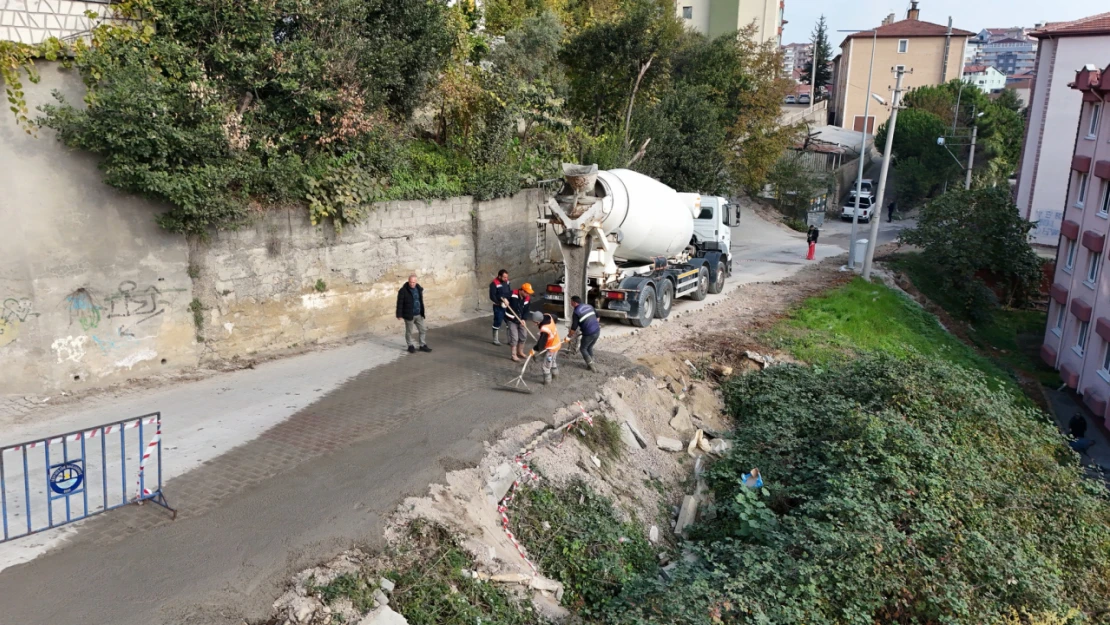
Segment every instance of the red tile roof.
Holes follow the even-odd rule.
[[[1031,33],[1032,36],[1038,38],[1056,36],[1106,35],[1110,33],[1110,11],[1068,22],[1049,23],[1042,28]]]
[[[964,74],[969,74],[986,72],[990,68],[985,65],[972,65],[970,66],[966,66],[962,69]]]
[[[946,36],[948,26],[918,20],[906,19],[886,25],[874,29],[875,35],[879,38],[941,37]],[[855,38],[869,38],[873,37],[872,30],[848,34],[845,40]],[[966,37],[976,35],[969,31],[953,28],[952,35],[958,37]]]

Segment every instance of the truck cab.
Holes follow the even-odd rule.
[[[728,201],[724,198],[713,196],[700,196],[700,211],[694,222],[694,233],[695,243],[701,244],[712,241],[719,242],[723,250],[731,250],[731,236],[732,216]]]

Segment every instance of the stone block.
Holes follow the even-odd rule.
[[[679,404],[676,409],[674,417],[670,420],[669,425],[677,432],[682,435],[687,435],[695,431],[695,427],[693,423],[688,409],[683,404]]]
[[[621,425],[620,432],[621,439],[628,449],[634,451],[638,451],[643,448],[639,440],[631,430],[628,423],[626,422]]]

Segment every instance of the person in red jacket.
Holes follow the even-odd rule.
[[[512,290],[509,278],[509,274],[506,269],[499,270],[496,278],[490,283],[489,290],[489,298],[493,306],[493,311],[494,317],[492,329],[492,343],[495,345],[501,345],[499,338],[499,333],[506,317],[505,312],[508,306],[507,302],[511,296]]]
[[[515,363],[527,357],[523,350],[527,333],[524,321],[530,317],[530,299],[534,292],[530,283],[523,283],[519,289],[513,291],[509,301],[509,307],[512,317],[506,320],[508,328],[509,340],[511,351],[511,358]]]

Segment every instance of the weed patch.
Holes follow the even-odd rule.
[[[655,554],[638,525],[618,519],[611,501],[597,494],[579,480],[564,487],[545,486],[523,489],[514,505],[513,525],[517,536],[526,547],[531,558],[546,575],[563,583],[565,590],[563,604],[586,616],[599,616],[605,612],[610,602],[621,593],[625,583],[641,576],[655,576],[658,572],[658,564]]]
[[[615,421],[604,416],[594,418],[594,423],[592,427],[588,426],[581,427],[575,430],[586,445],[590,449],[601,459],[617,460],[620,456],[622,443],[620,433],[620,426]]]

